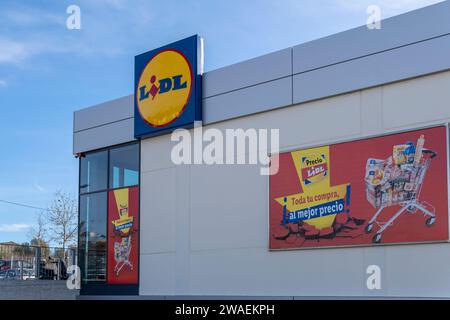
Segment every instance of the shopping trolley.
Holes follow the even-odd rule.
[[[402,214],[406,211],[410,213],[415,213],[420,210],[424,215],[429,217],[426,221],[426,226],[430,227],[436,222],[435,210],[432,205],[424,201],[418,201],[426,173],[429,167],[431,160],[436,157],[437,153],[431,150],[423,149],[421,161],[417,165],[409,164],[404,164],[400,166],[391,163],[391,169],[396,172],[393,176],[378,185],[374,186],[366,180],[366,198],[377,210],[375,214],[369,222],[365,229],[366,234],[372,232],[375,222],[380,228],[371,240],[375,243],[380,243],[383,232]],[[377,219],[384,209],[398,204],[401,208],[386,222],[377,221]]]
[[[114,266],[114,271],[117,276],[120,272],[125,265],[129,266],[131,270],[133,270],[133,266],[129,259],[130,258],[131,248],[131,235],[122,238],[120,242],[115,242],[114,245],[114,256],[116,263],[115,268]]]

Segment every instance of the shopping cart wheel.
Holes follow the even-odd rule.
[[[368,233],[370,233],[373,229],[373,223],[369,223],[365,228],[365,232]]]
[[[435,221],[436,221],[436,217],[431,217],[426,220],[426,224],[428,227],[432,227],[430,226],[434,225]]]
[[[375,243],[380,243],[381,241],[381,239],[382,235],[377,233],[377,235],[376,233],[372,240],[374,244]]]

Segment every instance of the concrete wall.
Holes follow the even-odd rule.
[[[78,294],[79,290],[69,290],[66,285],[66,281],[40,280],[4,280],[0,280],[0,300],[75,300]]]
[[[397,245],[377,247],[307,250],[272,252],[268,251],[268,177],[259,175],[259,167],[250,165],[220,166],[174,166],[170,159],[171,144],[169,135],[142,140],[141,193],[141,238],[140,295],[151,295],[288,296],[296,297],[321,296],[450,297],[450,244]],[[300,148],[394,131],[450,121],[450,71],[436,74],[270,111],[208,125],[223,130],[230,128],[280,128],[280,148]],[[382,267],[382,291],[369,291],[366,287],[366,267],[374,263]],[[282,270],[293,269],[288,278]]]

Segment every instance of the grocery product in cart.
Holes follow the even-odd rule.
[[[374,207],[378,209],[364,230],[368,233],[372,232],[375,223],[380,227],[373,238],[373,243],[380,243],[383,232],[405,211],[412,213],[421,212],[429,218],[425,221],[427,226],[431,226],[436,222],[435,210],[432,205],[419,199],[425,176],[431,161],[437,154],[433,151],[424,148],[425,138],[422,134],[418,140],[416,145],[412,142],[394,146],[392,156],[385,160],[375,159],[370,158],[367,162],[365,179],[366,187],[366,197],[368,202]],[[399,210],[386,222],[376,221],[383,209],[392,206],[400,206]]]
[[[133,270],[133,266],[131,262],[130,263],[131,243],[131,235],[129,235],[120,239],[122,240],[114,243],[114,258],[116,262],[114,269],[115,274],[118,275],[124,266],[129,266],[131,270]]]

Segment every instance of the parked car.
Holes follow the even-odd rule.
[[[0,271],[0,279],[17,279],[19,274],[18,270],[14,269],[8,269]]]
[[[26,269],[23,270],[22,277],[21,274],[20,269],[8,269],[0,271],[0,279],[21,279],[26,280],[33,279],[37,278],[35,276],[34,270]]]
[[[11,262],[10,260],[0,259],[0,271],[3,270],[11,269]]]

